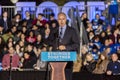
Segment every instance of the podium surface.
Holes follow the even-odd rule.
[[[46,61],[50,62],[50,63],[52,70],[51,80],[66,80],[65,73],[65,68],[67,64],[68,61],[76,61],[76,56],[77,56],[76,52],[64,52],[60,51],[62,52],[42,52],[41,55],[41,59],[42,61]]]

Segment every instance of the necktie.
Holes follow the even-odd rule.
[[[8,28],[7,23],[7,21],[4,22],[4,23],[5,32]]]
[[[59,41],[61,42],[63,35],[62,37],[63,33],[63,28],[60,28],[59,38],[60,40]]]

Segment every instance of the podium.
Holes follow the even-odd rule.
[[[64,52],[60,51],[62,52],[41,52],[41,61],[45,61],[49,62],[52,69],[52,71],[51,80],[66,80],[65,73],[65,68],[67,64],[68,61],[76,61],[77,54],[75,53],[77,52]]]

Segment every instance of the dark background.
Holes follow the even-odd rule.
[[[47,1],[52,1],[58,4],[58,5],[62,5],[67,2],[72,1],[86,1],[84,2],[89,1],[106,1],[104,0],[18,0],[19,2],[23,1],[21,2],[32,2],[30,1],[35,2],[36,2],[36,5],[38,5],[42,2]],[[9,0],[0,0],[0,5],[4,6],[8,5],[6,6],[13,6],[14,4]]]
[[[4,6],[8,5],[11,6],[15,5],[9,0],[0,0],[0,5]],[[37,5],[46,0],[19,0],[17,1],[22,2],[35,2],[36,1],[36,3]]]

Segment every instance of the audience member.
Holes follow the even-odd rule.
[[[92,54],[88,53],[90,54],[87,54],[85,60],[83,64],[83,71],[92,73],[94,70],[96,66],[96,62],[93,58]]]
[[[8,16],[8,12],[6,11],[4,11],[2,15],[2,18],[0,19],[0,23],[3,27],[5,32],[11,27],[11,22]]]
[[[3,70],[9,70],[10,68],[15,69],[19,68],[19,57],[15,52],[14,48],[12,47],[10,47],[8,51],[10,53],[5,54],[3,58],[2,63]]]
[[[112,54],[111,59],[112,57],[112,61],[110,62],[109,63],[107,67],[107,75],[119,75],[120,73],[120,60],[119,62],[117,54]]]
[[[109,62],[109,60],[107,56],[108,55],[102,54],[100,54],[99,57],[98,62],[97,62],[95,70],[92,72],[95,74],[105,74],[107,69],[107,66]]]
[[[86,13],[83,13],[81,17],[81,19],[86,30],[87,27],[88,22],[89,24],[89,20]]]

